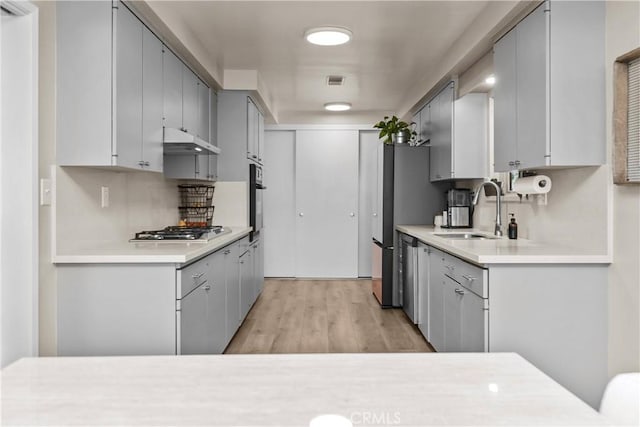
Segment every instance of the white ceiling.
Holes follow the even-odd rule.
[[[170,27],[181,27],[192,43],[198,44],[206,62],[224,70],[257,70],[265,89],[262,94],[279,123],[308,122],[357,122],[375,120],[390,112],[397,112],[410,99],[418,99],[426,93],[412,94],[417,82],[440,70],[439,64],[450,49],[490,2],[484,1],[148,1],[149,7]],[[304,32],[311,27],[327,25],[347,27],[353,32],[353,40],[345,45],[333,47],[313,46],[303,39]],[[322,110],[323,103],[343,100],[354,105],[351,113],[327,113]],[[327,87],[326,78],[329,74],[346,76],[343,87]],[[431,76],[437,80],[444,76]]]

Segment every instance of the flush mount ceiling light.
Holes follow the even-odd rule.
[[[350,103],[342,102],[332,102],[324,104],[324,106],[325,110],[332,111],[345,111],[350,110],[352,106],[351,105]]]
[[[496,80],[495,76],[494,75],[490,75],[485,79],[485,83],[491,85],[495,84]]]
[[[349,42],[352,37],[352,32],[346,28],[336,27],[318,27],[316,28],[312,28],[305,32],[305,39],[310,43],[323,46],[331,46],[340,45]]]

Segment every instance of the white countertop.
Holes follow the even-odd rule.
[[[477,233],[491,236],[491,233],[470,229],[443,229],[435,230],[433,226],[407,225],[399,225],[395,229],[414,237],[427,244],[479,265],[488,264],[604,264],[611,263],[611,256],[604,253],[593,251],[586,248],[578,248],[558,243],[532,241],[525,239],[510,240],[505,236],[496,239],[478,240],[459,240],[436,236],[433,233]]]
[[[180,356],[67,358],[37,358],[23,359],[2,370],[2,425],[260,425],[308,426],[311,419],[322,414],[338,414],[350,419],[354,425],[390,425],[407,426],[447,425],[572,426],[607,425],[606,420],[597,412],[518,355],[511,353],[405,353],[401,354],[332,354]]]
[[[64,253],[55,254],[52,261],[57,264],[82,263],[186,263],[218,249],[249,234],[251,227],[231,227],[232,232],[215,238],[206,243],[177,241],[178,242],[149,242],[135,243],[127,241],[109,242],[86,242]]]

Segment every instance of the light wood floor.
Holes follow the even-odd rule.
[[[271,279],[265,281],[264,290],[224,353],[231,354],[254,353],[322,353],[363,352],[428,352],[433,351],[416,328],[409,320],[401,309],[381,309],[371,292],[371,280],[313,280]]]

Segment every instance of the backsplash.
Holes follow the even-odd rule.
[[[502,212],[503,231],[505,236],[510,213],[514,213],[518,224],[518,237],[534,240],[562,242],[574,246],[582,246],[607,251],[608,239],[608,171],[606,167],[583,167],[579,168],[558,170],[542,170],[538,172],[550,177],[553,184],[545,205],[538,204],[536,198],[519,202],[504,202]],[[487,199],[482,194],[474,215],[474,227],[493,232],[495,216],[495,199]],[[471,186],[460,184],[460,187],[472,188]],[[473,188],[480,182],[474,180]]]
[[[55,225],[56,247],[59,252],[85,241],[121,241],[130,239],[136,231],[159,228],[172,224],[177,224],[179,217],[177,207],[179,203],[178,181],[169,179],[160,174],[140,172],[122,172],[90,168],[72,167],[55,167],[55,194],[56,212]],[[101,187],[109,187],[109,207],[101,208]]]

